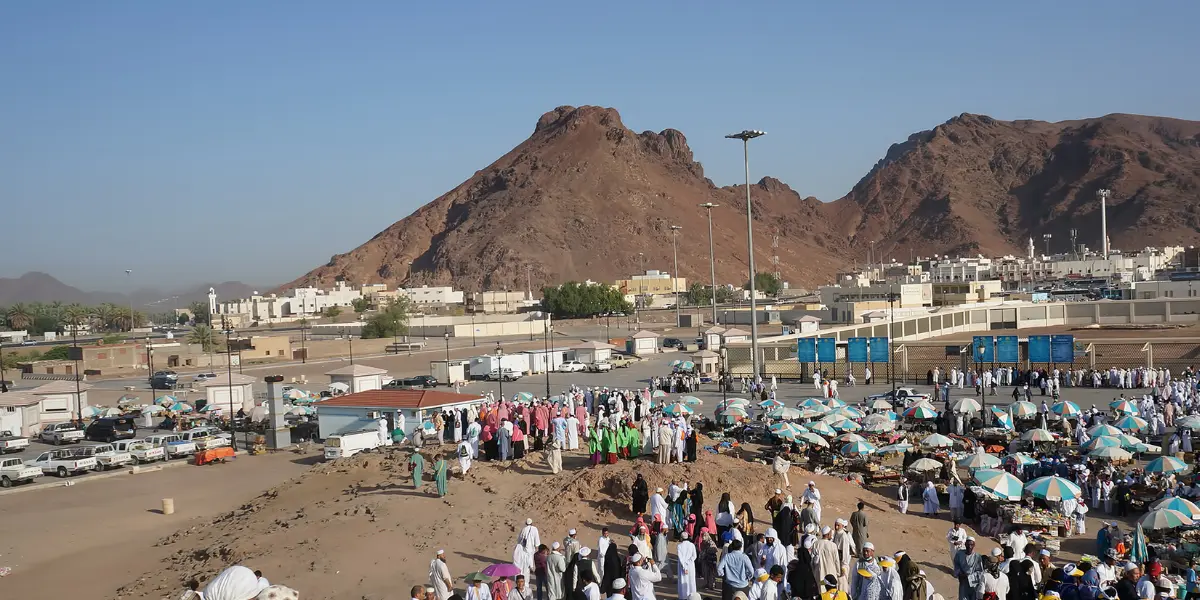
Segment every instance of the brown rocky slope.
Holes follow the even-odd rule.
[[[720,282],[745,281],[748,272],[743,187],[718,188],[706,178],[681,132],[672,129],[638,134],[625,127],[615,109],[563,106],[541,116],[531,137],[454,189],[382,231],[366,243],[285,286],[328,285],[339,278],[355,283],[378,281],[415,284],[452,284],[468,289],[525,289],[528,268],[534,288],[573,279],[610,282],[640,271],[642,258],[647,269],[673,270],[670,224],[684,227],[678,238],[679,271],[687,278],[709,281],[708,224],[699,203],[712,202],[722,205],[712,213],[717,275]],[[846,244],[832,237],[819,200],[804,198],[779,181],[767,177],[751,188],[755,211],[756,267],[769,272],[772,236],[779,235],[779,256],[784,278],[799,283],[823,282],[843,261],[837,257]]]

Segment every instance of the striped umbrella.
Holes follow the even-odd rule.
[[[174,402],[168,409],[174,412],[190,412],[194,409],[192,406],[184,402]]]
[[[800,401],[797,405],[798,408],[816,408],[818,407],[825,408],[825,406],[821,399],[817,398],[812,398],[811,397]]]
[[[1122,432],[1117,428],[1107,424],[1102,424],[1093,427],[1087,431],[1092,437],[1106,436],[1113,436],[1120,435]]]
[[[824,404],[828,407],[832,409],[840,408],[846,406],[846,403],[836,398],[829,398]]]
[[[534,400],[534,394],[527,392],[518,392],[515,396],[518,401],[525,402],[530,402]]]
[[[768,417],[776,419],[796,419],[801,417],[801,411],[794,408],[784,406],[780,406],[771,410],[766,413]]]
[[[721,401],[718,405],[739,405],[747,407],[752,403],[748,400],[743,398],[729,398]]]
[[[660,390],[655,390],[651,393],[651,397],[654,398],[664,397],[668,395],[665,391],[658,389]]]
[[[1011,430],[1015,428],[1012,415],[1006,412],[1001,413],[997,414],[996,419],[998,424],[1005,429]]]
[[[1154,503],[1151,507],[1152,510],[1163,509],[1175,510],[1194,519],[1200,518],[1200,507],[1188,500],[1180,497],[1168,497]]]
[[[718,411],[721,416],[728,417],[738,417],[745,418],[749,416],[749,414],[747,410],[739,406],[730,406]]]
[[[826,423],[818,421],[807,425],[808,429],[812,432],[827,437],[831,437],[837,434],[834,429]]]
[[[873,445],[865,441],[863,442],[856,442],[847,444],[842,447],[840,451],[843,455],[852,456],[863,456],[873,454],[876,452],[877,448]]]
[[[822,411],[810,408],[796,409],[799,410],[799,418],[806,419],[810,419],[822,416],[824,414]]]
[[[1088,441],[1083,447],[1085,450],[1090,450],[1107,447],[1112,447],[1119,448],[1123,446],[1122,440],[1114,436],[1105,435],[1103,436],[1095,437]]]
[[[674,416],[689,415],[694,414],[694,410],[688,405],[677,402],[668,406],[664,407],[663,412],[670,415]]]
[[[1161,446],[1143,443],[1137,443],[1125,449],[1135,453],[1154,454],[1161,454],[1162,450]]]
[[[955,412],[964,413],[978,413],[982,408],[981,404],[975,399],[967,397],[963,397],[956,401],[952,408]]]
[[[1147,472],[1169,474],[1183,472],[1188,469],[1188,465],[1184,461],[1172,456],[1164,456],[1155,459],[1148,463],[1145,469]]]
[[[1079,416],[1082,413],[1078,405],[1073,402],[1067,401],[1060,401],[1051,406],[1051,411],[1063,417]]]
[[[168,406],[179,401],[177,397],[173,395],[165,395],[156,399],[155,402],[161,405]]]
[[[878,419],[874,420],[866,420],[863,425],[863,430],[875,434],[890,432],[895,430],[896,426],[895,422],[887,419]]]
[[[1000,466],[1003,462],[997,457],[990,454],[978,452],[957,461],[958,468],[973,469],[988,469]]]
[[[897,442],[897,443],[884,446],[879,448],[877,452],[881,454],[904,453],[913,449],[913,445],[907,442]]]
[[[1154,530],[1165,529],[1171,529],[1193,524],[1193,519],[1188,515],[1176,510],[1161,508],[1152,511],[1146,514],[1138,521],[1138,525],[1146,529]]]
[[[1200,416],[1192,415],[1181,419],[1177,419],[1173,422],[1178,428],[1193,429],[1200,429]]]
[[[1087,452],[1089,457],[1123,461],[1128,460],[1132,458],[1132,454],[1124,449],[1111,447],[1100,447]]]
[[[1132,431],[1145,429],[1148,424],[1146,420],[1131,414],[1127,414],[1116,422],[1114,425],[1119,429],[1126,431]]]
[[[763,401],[758,404],[759,407],[768,410],[785,406],[784,402],[774,399],[768,399],[770,400]]]
[[[987,409],[995,415],[999,416],[1000,415],[1008,415],[1009,413],[1008,409],[1000,406],[992,405]]]
[[[941,434],[933,434],[921,440],[920,444],[927,447],[953,447],[954,441],[950,438]]]
[[[845,417],[849,419],[861,419],[866,415],[860,410],[851,406],[845,406],[835,410],[832,414],[837,414]]]
[[[997,469],[980,469],[973,473],[974,480],[982,487],[1002,499],[1013,501],[1021,500],[1024,485],[1020,480],[1008,472]]]
[[[1121,442],[1122,448],[1129,450],[1143,444],[1143,443],[1139,438],[1126,434],[1121,434],[1115,437]]]
[[[843,419],[837,422],[832,425],[833,429],[840,432],[859,431],[863,429],[862,425],[855,421],[847,419]]]
[[[893,408],[891,403],[887,400],[882,398],[877,398],[870,403],[870,408],[874,410],[890,410]]]
[[[1110,408],[1115,411],[1130,415],[1135,415],[1139,412],[1135,404],[1134,404],[1128,400],[1122,399],[1117,399],[1109,403]]]
[[[1031,402],[1023,401],[1013,403],[1009,406],[1012,416],[1020,418],[1024,418],[1036,416],[1038,410],[1036,405]]]
[[[1022,467],[1028,465],[1034,465],[1039,464],[1037,460],[1024,453],[1015,453],[1007,456],[1005,460],[1008,462],[1015,463],[1017,466]]]
[[[1134,532],[1130,552],[1130,559],[1138,564],[1142,564],[1149,561],[1149,556],[1144,529],[1142,525],[1138,523]]]
[[[769,427],[769,431],[777,436],[789,439],[794,439],[806,432],[805,428],[795,423],[784,422],[773,424]]]
[[[904,416],[906,417],[924,420],[933,419],[937,418],[937,412],[929,407],[922,405],[916,405],[904,411]]]
[[[690,361],[682,361],[678,366],[679,369],[684,370],[692,370],[695,366],[694,362]]]
[[[86,406],[81,410],[83,418],[92,418],[100,415],[104,413],[105,409],[104,407],[94,406]]]
[[[670,367],[676,367],[680,365],[683,361],[679,359],[675,359],[677,360],[672,360],[669,364]]]
[[[1025,491],[1035,497],[1051,501],[1059,501],[1079,498],[1081,494],[1080,488],[1074,483],[1064,478],[1056,476],[1046,476],[1032,480],[1025,485]]]
[[[703,401],[697,397],[688,395],[680,398],[680,401],[688,405],[695,406],[703,404]]]
[[[907,470],[913,472],[925,472],[940,469],[943,464],[936,460],[927,458],[923,458],[917,460],[910,464]]]
[[[808,432],[804,432],[797,437],[798,440],[802,440],[808,443],[823,447],[829,447],[829,443],[822,437],[814,433]]]
[[[1035,428],[1025,431],[1021,436],[1022,440],[1037,442],[1052,442],[1056,440],[1054,434],[1045,429],[1039,428]]]
[[[867,441],[867,439],[856,433],[844,433],[835,437],[832,441],[844,443],[863,442]]]

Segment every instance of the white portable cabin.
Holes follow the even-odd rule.
[[[659,349],[659,334],[646,330],[641,330],[631,335],[631,346],[629,349],[631,353],[637,356],[642,356],[651,355],[657,353]]]
[[[438,360],[430,362],[430,375],[436,379],[440,384],[449,385],[467,381],[467,371],[469,367],[469,361],[463,360]]]
[[[530,370],[529,355],[522,353],[514,354],[492,355],[479,356],[470,358],[470,378],[475,379],[481,379],[485,377],[492,371],[506,368],[528,374]]]
[[[549,350],[530,350],[522,352],[528,356],[529,364],[529,373],[531,374],[557,370],[566,359],[567,349],[553,348]]]
[[[324,373],[330,377],[330,383],[342,383],[349,386],[349,392],[353,393],[381,389],[385,383],[383,378],[388,374],[385,369],[359,364],[352,364]]]

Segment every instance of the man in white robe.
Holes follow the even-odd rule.
[[[519,534],[513,555],[513,564],[520,569],[528,582],[530,572],[534,566],[534,556],[540,543],[540,532],[533,524],[532,519],[527,519],[526,524]]]
[[[680,600],[690,600],[691,596],[698,592],[696,585],[696,568],[695,563],[697,556],[696,546],[688,539],[688,535],[685,531],[681,536],[681,540],[677,546],[677,595]]]
[[[566,419],[567,429],[566,433],[567,439],[567,450],[578,450],[579,446],[579,421],[573,414]]]
[[[963,504],[965,489],[958,479],[954,479],[948,488],[949,502],[949,506],[952,520],[958,520],[962,518],[964,514],[964,506]]]
[[[479,447],[479,442],[482,429],[478,422],[471,422],[468,427],[467,434],[467,440],[471,446],[473,459],[478,457]]]
[[[469,470],[472,464],[472,459],[473,449],[470,443],[464,440],[458,444],[457,451],[458,460],[460,465],[461,471],[464,476]]]
[[[815,485],[815,481],[809,481],[805,490],[802,495],[801,502],[809,502],[814,513],[818,525],[821,520],[821,494]]]
[[[838,549],[840,564],[840,573],[838,576],[839,585],[838,589],[844,591],[849,591],[849,569],[856,551],[852,535],[847,529],[848,521],[839,518],[835,522],[835,528],[833,540]]]
[[[658,487],[650,499],[650,510],[652,519],[656,516],[661,517],[663,523],[669,523],[668,514],[668,506],[663,496],[663,489]]]
[[[430,580],[430,585],[434,590],[435,595],[438,600],[447,600],[454,592],[453,588],[452,577],[445,562],[445,554],[444,550],[438,550],[435,558],[431,561],[429,574]]]
[[[766,556],[766,561],[763,567],[769,572],[772,567],[779,566],[784,572],[785,581],[789,559],[789,554],[787,548],[779,541],[777,531],[773,528],[769,528],[765,534],[767,547]]]

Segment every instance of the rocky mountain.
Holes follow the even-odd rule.
[[[744,187],[719,188],[706,178],[681,132],[671,129],[636,133],[625,127],[615,109],[562,106],[540,117],[531,137],[457,187],[376,235],[369,241],[285,286],[330,285],[336,280],[420,284],[453,284],[468,289],[526,289],[527,276],[535,289],[567,280],[613,281],[648,268],[673,271],[671,224],[683,227],[677,238],[680,273],[692,280],[709,281],[709,242],[704,202],[717,203],[712,219],[718,281],[744,281],[748,274]],[[782,182],[767,177],[752,187],[755,222],[755,261],[759,271],[771,271],[772,237],[778,235],[780,270],[787,281],[809,283],[826,280],[840,264],[845,242],[829,235],[820,201],[802,197]]]
[[[798,287],[827,282],[834,272],[866,257],[872,241],[879,256],[904,260],[913,255],[1023,254],[1029,236],[1042,248],[1043,233],[1052,234],[1052,251],[1067,251],[1072,227],[1078,230],[1078,243],[1100,248],[1098,188],[1112,189],[1107,215],[1112,247],[1130,249],[1200,240],[1200,123],[1166,118],[1116,114],[1095,119],[1062,122],[1000,121],[986,116],[963,114],[894,146],[844,198],[828,203],[804,197],[770,176],[752,186],[756,265],[759,271],[774,271],[771,256],[777,253],[782,277]],[[527,275],[534,288],[571,279],[609,281],[646,269],[672,270],[671,225],[683,226],[678,239],[680,273],[691,280],[708,281],[708,235],[702,201],[721,204],[712,214],[718,281],[743,282],[748,272],[743,187],[715,187],[695,160],[683,134],[675,130],[636,133],[625,127],[615,109],[563,106],[542,116],[529,139],[454,189],[382,231],[366,243],[284,286],[329,285],[340,279],[356,283],[454,284],[467,290],[525,288]]]
[[[890,148],[887,154],[845,197],[827,206],[830,218],[862,257],[873,239],[880,256],[905,260],[911,255],[1024,254],[1028,238],[1033,238],[1040,253],[1044,247],[1043,234],[1051,234],[1051,252],[1069,251],[1071,228],[1077,229],[1077,242],[1098,250],[1101,246],[1100,204],[1096,194],[1098,189],[1111,189],[1107,212],[1110,245],[1127,250],[1169,244],[1200,242],[1200,122],[1121,114],[1086,120],[1051,123],[1035,121],[1002,121],[981,115],[963,114]]]

